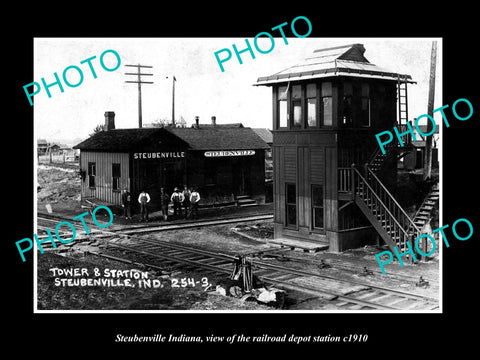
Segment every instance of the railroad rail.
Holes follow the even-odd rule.
[[[192,221],[183,221],[172,224],[162,224],[156,225],[150,224],[122,226],[116,225],[110,225],[108,230],[102,230],[92,229],[91,232],[100,234],[101,232],[107,236],[116,233],[120,233],[124,235],[134,234],[135,235],[144,234],[162,231],[193,228],[209,226],[213,226],[226,224],[266,220],[273,219],[273,215],[269,214],[262,214],[258,215],[239,217],[228,217],[216,219],[208,219]],[[48,227],[45,225],[40,225],[40,223],[58,223],[60,219],[61,221],[67,220],[71,221],[73,220],[58,216],[53,217],[43,214],[41,216],[37,216],[37,227],[43,230]],[[79,234],[86,234],[80,231]]]
[[[149,231],[145,228],[133,228],[123,231],[119,228],[107,232],[102,230],[97,234],[91,234],[94,239],[100,236],[104,244],[104,248],[89,252],[95,255],[133,264],[138,264],[158,270],[171,269],[190,269],[224,275],[231,275],[234,263],[243,255],[222,253],[152,238],[144,235],[147,232],[172,230],[184,228],[219,225],[228,223],[259,220],[248,217],[234,219],[212,220],[194,223],[189,223],[155,226]],[[384,310],[397,311],[436,310],[439,305],[437,299],[417,294],[375,286],[352,280],[343,280],[317,272],[304,271],[281,265],[273,264],[253,257],[249,257],[255,277],[262,282],[279,288],[296,291],[315,296],[325,300],[341,310]],[[269,250],[273,253],[286,250],[275,247]],[[122,255],[118,257],[118,251],[111,255],[110,249],[121,250]],[[128,233],[128,238],[117,237]],[[135,229],[143,236],[136,235]],[[262,250],[263,255],[269,251]],[[40,217],[41,222],[46,220]]]

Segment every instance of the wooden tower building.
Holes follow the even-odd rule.
[[[375,134],[406,123],[407,117],[406,97],[407,83],[413,83],[410,76],[387,71],[369,62],[364,56],[365,49],[362,43],[317,50],[301,63],[272,75],[258,78],[256,85],[272,86],[273,104],[274,216],[275,238],[287,238],[328,244],[330,251],[341,251],[375,242],[379,236],[391,247],[405,248],[405,242],[410,240],[415,227],[393,196],[396,182],[396,166],[399,153],[409,147],[391,146],[386,155],[380,153]],[[403,139],[407,145],[409,136],[405,135]]]

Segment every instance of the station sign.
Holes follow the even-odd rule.
[[[204,153],[205,157],[222,157],[241,156],[250,156],[255,154],[255,150],[230,150],[228,151],[207,151]]]
[[[185,152],[181,151],[183,152],[162,152],[134,153],[134,159],[156,159],[163,158],[161,159],[180,158],[184,158],[185,156]]]

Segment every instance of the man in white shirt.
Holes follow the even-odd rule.
[[[143,190],[142,191],[138,198],[138,202],[140,203],[141,213],[142,218],[141,221],[148,221],[148,209],[147,205],[150,201],[150,197],[148,193]]]
[[[173,215],[175,220],[182,217],[182,214],[181,205],[184,199],[183,193],[179,191],[179,190],[176,186],[173,193],[172,192],[171,201],[173,203],[173,207],[174,213]]]
[[[190,212],[191,216],[193,219],[197,219],[198,209],[198,204],[200,200],[200,195],[197,190],[198,189],[194,188],[190,196],[190,206],[191,210]]]

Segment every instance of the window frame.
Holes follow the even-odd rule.
[[[311,227],[313,231],[315,231],[324,232],[325,230],[325,198],[324,194],[325,188],[323,185],[319,184],[311,184],[311,214],[312,218]],[[320,188],[321,200],[321,205],[315,205],[314,198],[314,189],[316,188]],[[316,226],[316,211],[321,208],[322,218],[322,227],[320,227]]]
[[[321,117],[320,115],[321,122],[321,126],[324,127],[333,127],[334,123],[333,108],[333,82],[329,81],[327,82],[323,82],[321,83],[320,92],[320,96],[321,102],[320,100],[321,108]],[[330,99],[330,124],[325,124],[325,104],[324,100],[326,99]],[[325,85],[330,84],[330,94],[325,94],[323,93],[327,90],[324,90],[324,85],[327,86]]]
[[[289,98],[289,89],[288,85],[283,86],[283,85],[277,87],[276,105],[277,117],[276,121],[277,129],[279,130],[284,129],[288,129],[289,127],[289,108],[288,104]],[[285,125],[281,127],[281,104],[285,104]],[[285,98],[281,98],[280,94],[284,92],[279,90],[282,88],[285,88],[286,94]]]
[[[320,123],[319,118],[320,118],[319,113],[319,103],[318,88],[317,83],[308,83],[306,84],[305,85],[305,129],[312,128],[310,129],[319,128]],[[314,113],[314,118],[315,124],[310,126],[309,122],[309,118],[310,114],[309,110],[310,100],[313,100],[314,108],[315,106]],[[313,96],[309,96],[309,90],[308,92],[309,85],[314,87],[314,92]]]
[[[112,163],[112,190],[118,192],[122,189],[120,189],[121,167],[121,164],[119,163]],[[117,170],[113,170],[117,167],[118,167],[118,172],[117,174]],[[117,175],[119,176],[114,176]]]
[[[341,109],[340,119],[340,127],[348,127],[352,128],[354,126],[355,118],[354,92],[354,84],[349,81],[345,81],[342,85]],[[350,107],[349,121],[346,123],[345,114],[345,109],[348,102]]]
[[[96,162],[88,162],[87,169],[88,178],[88,182],[89,188],[96,188]]]
[[[371,108],[370,89],[370,85],[367,81],[366,83],[361,83],[360,104],[360,116],[359,123],[360,127],[371,127]],[[364,112],[363,107],[363,100],[367,100],[367,124],[364,124],[363,121]],[[366,86],[367,91],[365,93],[364,90],[364,86]]]
[[[302,102],[304,98],[304,88],[302,84],[294,84],[296,85],[291,85],[290,90],[290,98],[289,102],[290,106],[290,116],[291,121],[289,125],[289,129],[301,129],[303,121],[303,113],[304,113],[303,109]],[[295,108],[299,108],[300,113],[299,114],[298,122],[296,122],[295,117]],[[299,98],[294,98],[294,88],[299,88]],[[287,104],[287,110],[288,108],[288,102]]]
[[[297,229],[298,227],[298,212],[297,214],[298,207],[297,188],[296,183],[289,182],[285,182],[285,227],[288,228]],[[293,203],[289,202],[289,192],[288,190],[289,186],[293,186],[295,194],[294,193],[295,202]],[[289,216],[290,212],[289,210],[292,206],[294,210],[295,219],[295,223],[294,224],[289,222]]]

